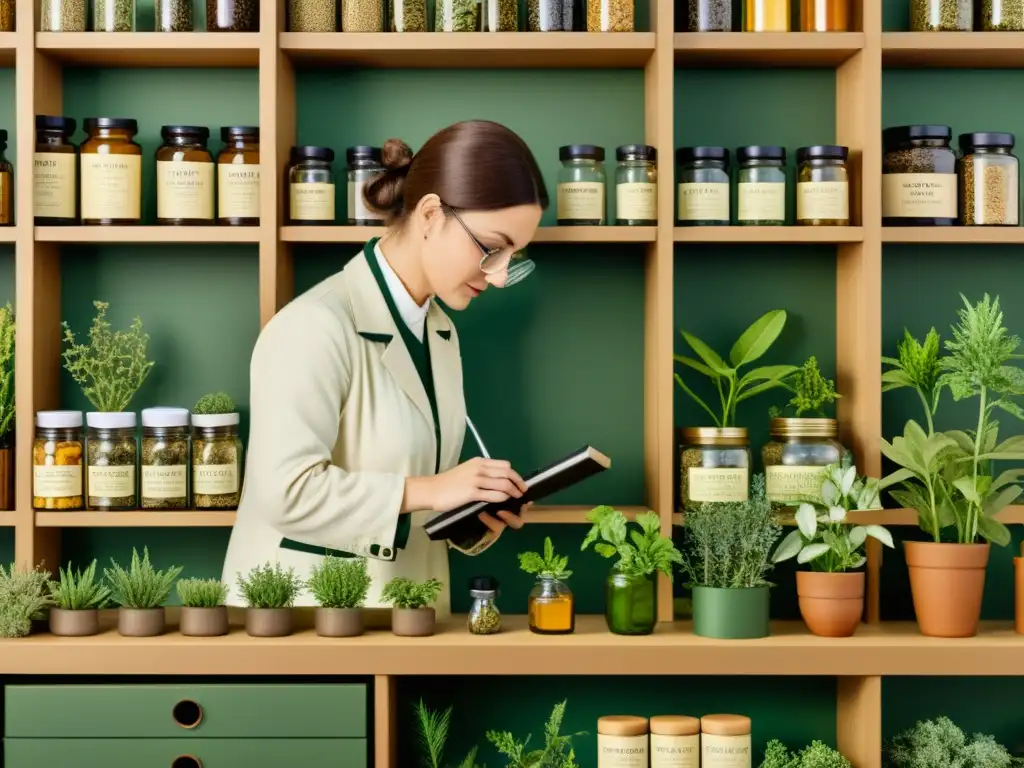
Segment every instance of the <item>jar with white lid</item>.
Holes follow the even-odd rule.
[[[242,447],[238,429],[240,418],[238,412],[215,414],[192,414],[192,490],[195,510],[230,510],[237,509],[241,491]]]
[[[35,438],[33,444],[33,509],[43,510],[80,511],[84,505],[82,465],[83,461],[83,415],[81,411],[38,411],[35,420]]]
[[[599,718],[597,727],[598,735],[598,768],[648,768],[648,718],[629,715],[610,715]]]
[[[92,510],[105,511],[121,511],[132,510],[137,507],[137,485],[138,443],[136,435],[136,414],[132,412],[88,412],[86,416],[86,485],[87,507]]]
[[[752,768],[751,730],[751,718],[742,715],[718,714],[701,717],[701,768]]]
[[[659,715],[650,718],[650,768],[700,768],[700,719],[696,717],[669,715]]]
[[[141,509],[164,510],[184,510],[189,508],[189,482],[190,414],[186,408],[156,407],[142,410],[141,417],[142,421],[140,503]]]

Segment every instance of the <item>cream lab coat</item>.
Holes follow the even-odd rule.
[[[435,430],[427,394],[366,258],[373,258],[372,242],[340,271],[293,300],[268,322],[258,338],[251,361],[251,423],[243,490],[224,565],[223,580],[231,586],[228,605],[243,605],[237,587],[237,575],[269,561],[292,567],[303,580],[323,556],[281,547],[282,539],[366,556],[372,583],[366,605],[380,608],[380,590],[394,575],[423,580],[434,576],[445,585],[435,606],[439,619],[450,614],[447,542],[429,540],[421,527],[434,513],[412,512],[412,526],[406,549],[393,549],[406,476],[432,475],[435,470]],[[458,464],[464,439],[466,419],[459,340],[454,326],[433,299],[426,318],[425,343],[429,343],[441,441],[440,472]],[[295,605],[316,605],[305,589]]]

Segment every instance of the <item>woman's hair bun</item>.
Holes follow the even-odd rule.
[[[405,179],[413,158],[413,151],[406,143],[398,139],[387,139],[382,148],[382,164],[386,170],[364,187],[363,194],[366,204],[371,208],[382,213],[395,214],[401,211],[403,204],[403,194]]]
[[[411,164],[413,156],[413,151],[405,142],[399,139],[392,138],[387,140],[384,144],[382,150],[382,165],[389,170],[397,170],[408,167]]]

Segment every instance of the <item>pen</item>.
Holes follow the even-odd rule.
[[[484,458],[490,459],[491,457],[476,428],[467,415],[466,420],[468,426],[473,435],[476,442]]]

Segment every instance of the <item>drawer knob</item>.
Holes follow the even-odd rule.
[[[183,755],[177,757],[172,761],[171,768],[202,768],[202,763],[197,757],[190,755]]]
[[[188,699],[183,699],[175,704],[172,711],[172,716],[175,722],[181,727],[187,729],[193,729],[199,725],[203,716],[203,711],[201,706],[195,701]],[[192,763],[183,763],[180,767],[175,762],[175,768],[186,768],[193,765]],[[194,765],[198,765],[197,761]]]

